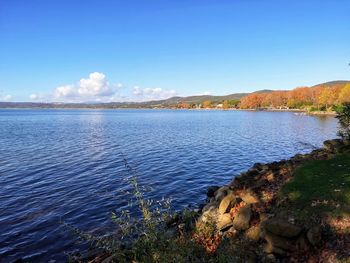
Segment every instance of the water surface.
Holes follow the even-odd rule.
[[[332,117],[323,117],[301,116],[286,112],[205,111],[141,110],[0,110],[0,262],[9,262],[22,257],[29,262],[65,261],[64,252],[69,252],[81,246],[76,239],[59,221],[62,220],[83,230],[93,233],[102,234],[115,228],[109,216],[113,209],[119,209],[127,204],[127,196],[120,191],[130,188],[124,180],[128,175],[124,166],[123,155],[138,172],[140,184],[151,187],[148,197],[156,199],[170,196],[176,209],[201,203],[205,198],[206,188],[210,185],[222,185],[230,182],[233,176],[246,169],[256,162],[269,162],[287,158],[297,153],[311,152],[313,146],[321,146],[324,140],[336,137],[337,121]]]

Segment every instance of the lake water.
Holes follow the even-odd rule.
[[[124,166],[123,155],[137,171],[140,184],[151,188],[146,197],[157,199],[172,197],[174,207],[178,209],[190,205],[194,206],[204,201],[207,187],[211,185],[222,185],[230,182],[233,177],[256,162],[270,162],[290,157],[297,153],[311,152],[313,146],[321,146],[324,140],[336,137],[337,121],[332,117],[322,117],[302,116],[287,112],[204,111],[142,110],[0,110],[0,262],[11,262],[16,259],[23,258],[29,262],[65,261],[65,252],[69,252],[83,245],[58,221],[62,220],[90,233],[101,234],[114,230],[114,226],[110,219],[111,211],[127,205],[128,197],[123,191],[131,187],[124,181],[128,174]]]

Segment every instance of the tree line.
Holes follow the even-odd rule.
[[[290,91],[277,91],[266,93],[254,93],[242,98],[239,105],[240,108],[245,109],[271,108],[278,109],[298,109],[321,110],[328,110],[335,106],[346,102],[350,102],[350,84],[338,84],[340,85],[328,86],[324,86],[322,85],[314,87],[302,87],[296,88]]]

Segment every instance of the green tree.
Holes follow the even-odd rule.
[[[339,120],[340,127],[339,128],[338,135],[342,137],[344,139],[350,139],[350,102],[346,102],[334,108],[337,114],[336,118]]]

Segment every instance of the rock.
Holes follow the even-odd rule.
[[[219,202],[229,193],[231,192],[230,188],[228,186],[224,186],[220,188],[215,192],[215,200]]]
[[[295,250],[295,246],[293,245],[291,241],[283,237],[275,235],[267,231],[266,230],[264,237],[265,239],[272,249],[272,251],[268,253],[273,253],[277,248],[286,251],[293,251]]]
[[[279,255],[284,256],[286,253],[287,252],[282,249],[277,247],[274,247],[272,244],[268,243],[264,245],[264,252],[268,254],[274,253]]]
[[[251,207],[250,204],[239,209],[236,214],[233,221],[233,226],[238,230],[245,230],[249,228],[249,224],[251,219],[252,213]]]
[[[229,213],[224,213],[226,214],[221,214],[218,216],[217,223],[217,227],[220,231],[224,231],[222,230],[227,229],[233,225],[232,219]]]
[[[316,247],[320,245],[322,239],[321,230],[319,226],[315,226],[308,230],[307,234],[307,238],[312,245]]]
[[[212,201],[214,202],[211,202],[205,205],[202,209],[202,214],[207,211],[213,208],[217,208],[218,204],[216,201]]]
[[[323,142],[324,146],[327,150],[334,151],[335,151],[344,145],[343,140],[339,139],[335,139],[331,140],[327,140]]]
[[[269,173],[266,177],[268,181],[269,182],[270,182],[274,181],[275,177],[273,173],[271,173],[273,172]]]
[[[229,212],[230,210],[234,205],[236,203],[236,199],[234,195],[232,194],[228,194],[230,195],[225,196],[220,203],[219,208],[219,213],[223,214]]]
[[[239,195],[240,197],[245,203],[250,204],[259,203],[260,201],[257,195],[253,191],[249,190],[246,190],[244,191]]]
[[[215,196],[215,192],[219,189],[219,186],[209,186],[207,190],[207,197],[208,197],[210,198]]]
[[[269,218],[268,214],[264,213],[260,213],[259,216],[260,223],[261,222],[263,222],[269,219]]]
[[[286,221],[276,218],[272,218],[267,220],[264,222],[264,228],[268,231],[276,235],[289,238],[298,236],[300,233],[302,229],[301,228]]]
[[[198,221],[199,222],[205,222],[203,223],[210,222],[215,222],[217,221],[218,213],[218,209],[215,207],[213,206],[209,208],[209,209],[204,212],[203,212]]]
[[[259,225],[257,225],[250,227],[247,231],[246,229],[245,236],[252,241],[257,242],[260,238],[261,230]]]

